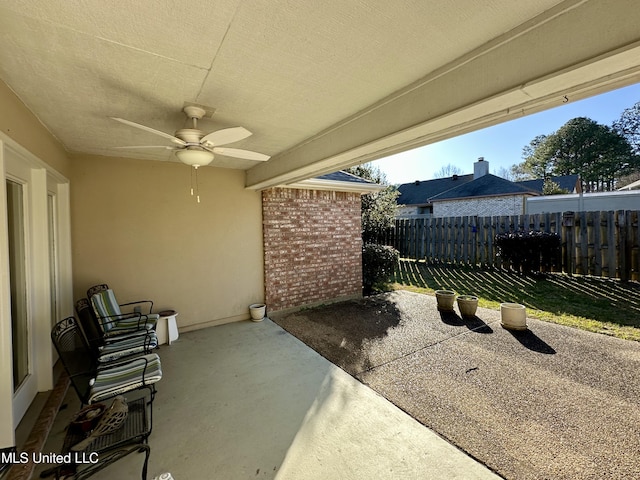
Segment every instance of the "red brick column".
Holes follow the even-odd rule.
[[[361,199],[358,193],[275,188],[263,192],[263,226],[265,265],[265,301],[270,312],[362,295],[361,216]]]

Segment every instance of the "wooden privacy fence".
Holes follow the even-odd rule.
[[[496,253],[495,238],[500,233],[538,231],[558,234],[561,238],[561,248],[552,271],[638,281],[640,277],[640,234],[639,211],[610,211],[547,213],[515,216],[493,216],[489,217],[465,216],[438,218],[422,216],[400,219],[379,239],[379,243],[392,246],[399,250],[401,257],[424,260],[430,263],[444,263],[484,267],[510,268]]]

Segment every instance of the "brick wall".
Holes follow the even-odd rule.
[[[359,194],[327,191],[275,188],[263,192],[263,229],[265,260],[265,299],[268,310],[272,312],[317,303],[362,295],[361,220],[361,200]]]
[[[508,196],[486,197],[434,202],[433,207],[433,217],[474,216],[519,215],[524,214],[524,195],[510,195]]]

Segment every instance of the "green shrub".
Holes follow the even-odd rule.
[[[497,249],[497,256],[510,263],[512,269],[518,272],[526,274],[545,272],[550,271],[552,266],[557,266],[556,260],[560,257],[561,249],[561,240],[558,234],[537,231],[523,232],[507,233],[496,235],[495,242]]]
[[[393,272],[399,260],[399,252],[393,247],[370,243],[365,243],[363,246],[362,256],[363,270],[363,286],[365,295],[373,292],[375,286],[382,282],[387,281]]]

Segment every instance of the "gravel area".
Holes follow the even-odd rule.
[[[323,306],[275,317],[274,321],[332,362],[507,479],[640,479],[640,344],[539,321],[528,318],[528,331],[514,332],[501,328],[499,312],[480,308],[474,320],[461,319],[456,313],[438,313],[434,296],[399,291],[373,297]]]

